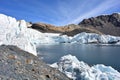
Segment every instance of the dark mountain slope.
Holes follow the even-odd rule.
[[[83,27],[87,27],[93,29],[95,29],[105,34],[115,35],[116,36],[120,36],[120,14],[118,13],[114,13],[110,15],[102,15],[97,17],[93,17],[88,19],[84,19],[83,21],[79,23],[79,26]]]
[[[65,34],[69,36],[74,36],[76,34],[83,32],[94,33],[103,34],[107,34],[116,36],[120,36],[120,14],[118,13],[114,13],[110,15],[102,15],[97,17],[93,17],[91,18],[85,19],[77,25],[73,24],[71,24],[64,26],[56,26],[48,24],[42,23],[36,23],[32,24],[31,28],[35,29],[41,32],[46,33],[46,32],[49,33],[58,33]]]
[[[62,35],[65,34],[63,35],[74,36],[76,34],[81,33],[79,32],[83,32],[96,33],[100,34],[102,33],[94,29],[92,29],[85,27],[80,27],[79,25],[71,24],[64,26],[58,26],[60,27],[52,25],[43,23],[35,23],[33,24],[32,24],[31,28],[32,28],[44,33],[61,33]]]

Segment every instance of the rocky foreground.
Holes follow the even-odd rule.
[[[68,78],[63,74],[57,70],[52,68],[47,65],[41,60],[37,57],[33,55],[18,48],[14,46],[7,46],[4,45],[0,46],[0,80],[71,80]]]

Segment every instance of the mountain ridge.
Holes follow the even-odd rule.
[[[120,32],[119,34],[120,28],[120,14],[118,13],[114,13],[110,15],[103,15],[95,17],[90,17],[92,18],[85,19],[77,25],[80,25],[78,26],[84,27],[88,27],[92,29],[95,29],[105,34],[113,35],[116,36],[120,36]]]
[[[64,34],[69,36],[73,36],[79,33],[84,32],[92,33],[103,34],[111,35],[116,36],[120,36],[120,32],[119,34],[120,28],[120,14],[118,13],[112,13],[114,14],[106,15],[101,15],[96,17],[92,17],[87,19],[85,19],[82,21],[77,25],[73,24],[69,24],[64,26],[55,26],[50,24],[40,23],[33,23],[31,27],[31,28],[35,29],[44,33],[59,33]]]

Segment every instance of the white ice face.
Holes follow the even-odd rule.
[[[31,53],[35,55],[37,55],[36,48],[37,45],[42,44],[50,44],[62,42],[64,41],[62,40],[66,40],[67,42],[67,38],[64,36],[60,37],[62,36],[58,36],[61,34],[46,33],[42,33],[36,30],[29,28],[27,28],[27,25],[25,21],[23,20],[18,21],[14,18],[1,14],[0,15],[0,45],[4,44],[9,45],[15,45],[22,49]]]
[[[36,50],[36,48],[32,40],[33,32],[38,33],[39,33],[39,32],[32,30],[32,33],[31,30],[27,28],[26,22],[24,20],[18,21],[14,18],[1,14],[0,15],[0,44],[3,45],[1,44],[11,45],[15,45],[22,49],[31,53],[35,55],[37,55]]]
[[[57,62],[49,66],[56,68],[68,76],[68,77],[73,79],[74,80],[120,80],[120,73],[116,70],[109,66],[106,66],[102,64],[100,64],[92,66],[91,67],[82,61],[79,61],[75,56],[69,55],[65,55],[67,56],[63,56],[59,61],[60,62]]]

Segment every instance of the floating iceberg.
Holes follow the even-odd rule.
[[[68,77],[74,80],[120,80],[120,73],[116,70],[109,66],[106,66],[102,64],[95,65],[91,67],[82,61],[79,61],[75,56],[69,55],[65,55],[67,56],[64,56],[59,60],[60,61],[49,66],[56,68],[60,71],[67,75]]]

